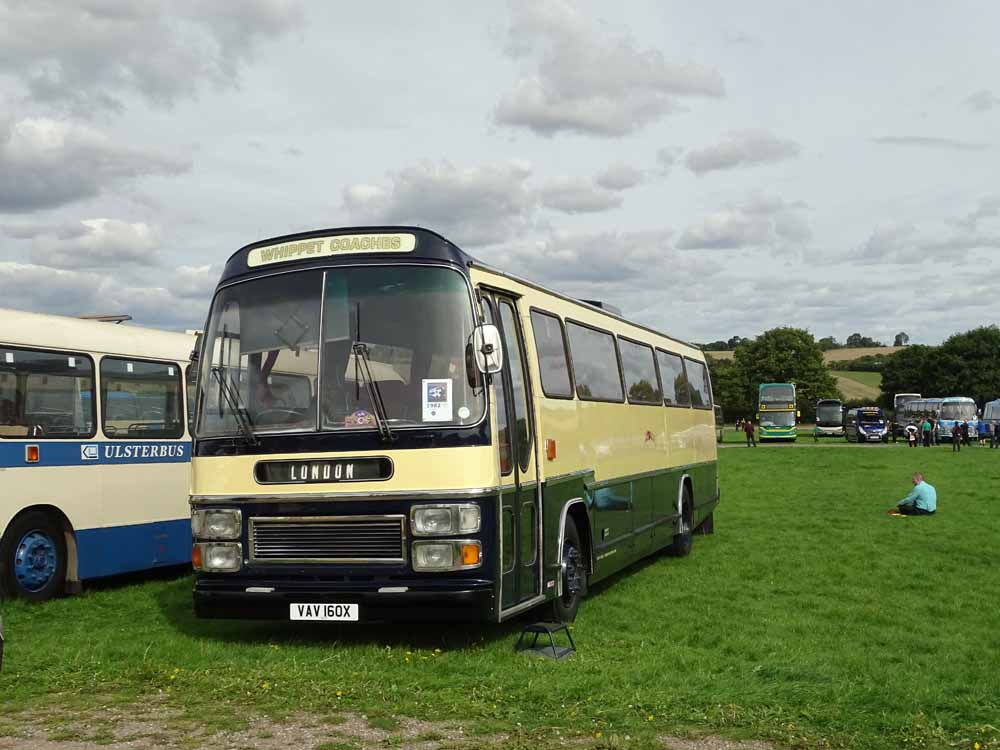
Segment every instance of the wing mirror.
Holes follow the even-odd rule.
[[[503,351],[500,333],[497,327],[491,324],[485,324],[476,327],[473,334],[473,350],[477,367],[483,374],[495,374],[501,372],[503,365]]]

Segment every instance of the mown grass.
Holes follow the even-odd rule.
[[[524,746],[543,748],[574,732],[606,746],[652,747],[657,734],[693,732],[770,739],[791,747],[917,748],[1000,747],[1000,578],[996,563],[1000,451],[855,446],[837,449],[721,450],[722,496],[715,536],[699,537],[690,559],[655,559],[601,588],[584,604],[573,631],[580,651],[570,660],[553,662],[513,653],[518,625],[453,627],[371,626],[352,628],[195,620],[191,614],[188,576],[102,589],[41,606],[7,602],[4,612],[8,641],[7,662],[0,676],[0,716],[16,724],[17,711],[47,705],[84,707],[144,702],[153,694],[211,725],[237,725],[252,711],[278,716],[304,711],[331,718],[345,711],[364,712],[389,726],[399,716],[466,721],[472,730],[509,733]],[[907,491],[909,473],[919,468],[938,489],[940,512],[933,518],[891,518],[884,510]]]

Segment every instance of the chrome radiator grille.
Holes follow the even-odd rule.
[[[249,522],[249,542],[251,561],[273,562],[392,563],[405,563],[404,516],[388,516],[272,517],[251,518]]]

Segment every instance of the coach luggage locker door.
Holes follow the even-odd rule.
[[[521,329],[514,299],[496,295],[487,306],[489,319],[501,330],[505,362],[501,377],[493,379],[493,387],[497,412],[497,428],[501,474],[501,606],[504,610],[540,595],[540,555],[538,526],[540,517],[535,456],[534,426],[531,419],[530,394]]]

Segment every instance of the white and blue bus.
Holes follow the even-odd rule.
[[[185,396],[195,371],[187,365],[196,339],[193,335],[0,309],[0,593],[39,601],[79,589],[82,580],[190,562],[190,518],[188,504],[191,446],[189,423],[191,410]]]
[[[937,431],[939,440],[952,440],[952,429],[956,423],[961,424],[968,422],[970,436],[976,436],[978,428],[978,414],[975,400],[969,397],[946,397],[941,400],[938,410]]]

